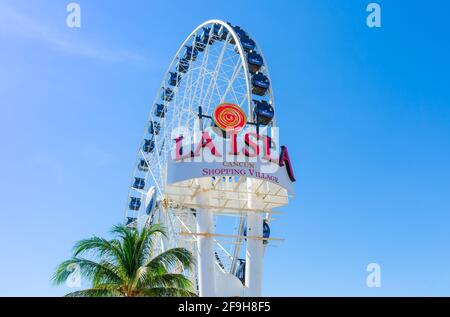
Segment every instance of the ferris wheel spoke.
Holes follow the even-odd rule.
[[[231,90],[234,94],[233,84],[237,77],[241,68],[242,68],[242,60],[239,60],[237,64],[235,66],[233,72],[233,74],[228,82],[227,88],[221,98],[220,103],[224,102],[226,97]]]
[[[155,144],[156,156],[157,165],[159,169],[159,172],[160,180],[162,179],[161,174],[163,170],[162,168],[163,164],[163,163],[159,154],[159,152],[158,150],[160,145],[158,141],[159,141],[159,138],[156,138]],[[159,186],[161,186],[157,183],[156,182],[156,180],[153,173],[152,172],[152,176],[155,180],[155,184],[156,184]],[[147,164],[149,165],[149,169],[151,172],[151,168],[152,168],[147,160]],[[162,141],[161,144],[162,146]]]
[[[186,107],[190,112],[190,109],[186,103],[186,102],[188,99],[188,88],[191,88],[192,86],[192,81],[193,79],[192,72],[189,72],[188,77],[185,81],[184,83],[185,87],[183,94],[182,93],[183,96],[181,104],[180,107],[186,111]],[[184,111],[180,111],[178,117],[179,121],[178,122],[178,126],[182,125],[181,124],[181,122]]]
[[[193,103],[195,103],[195,100],[197,96],[197,91],[201,80],[203,79],[205,67],[205,63],[207,62],[208,58],[208,54],[205,53],[203,56],[202,61],[200,68],[199,75],[197,79],[195,87],[193,91],[193,95],[191,99],[190,107],[192,110]],[[209,52],[209,46],[207,46],[206,51],[207,52]]]
[[[153,173],[151,168],[149,168],[149,172],[151,175],[154,181],[155,185],[158,190],[160,194],[161,196],[163,192],[161,188],[160,187],[158,180],[155,176],[154,173]],[[143,158],[147,163],[148,164],[149,164],[147,160],[142,151],[141,149],[141,154]]]
[[[201,105],[207,110],[205,111],[209,111],[213,95],[214,90],[213,87],[217,87],[217,81],[222,65],[224,56],[228,46],[228,42],[229,34],[222,48],[215,67],[214,71],[207,89],[207,92],[211,92],[209,94],[209,99],[207,103],[203,103],[202,101]],[[205,95],[205,101],[207,96],[208,95]]]
[[[208,63],[210,56],[210,54],[205,54],[205,59],[203,64],[202,62],[202,66],[203,72],[200,77],[202,78],[202,81],[200,85],[200,90],[198,100],[198,105],[201,106],[202,106],[201,102],[202,100],[204,84],[205,84],[205,77],[209,76],[210,74],[210,73],[207,68]],[[209,52],[211,47],[210,45],[207,46],[208,52]],[[208,37],[208,42],[209,42],[211,34]]]

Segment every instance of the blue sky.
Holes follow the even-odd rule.
[[[288,144],[297,177],[297,196],[272,225],[273,235],[286,238],[286,242],[266,250],[264,282],[264,295],[356,295],[360,296],[403,295],[450,295],[450,91],[449,87],[450,53],[448,14],[450,7],[447,1],[378,1],[382,8],[382,28],[370,29],[365,25],[367,1],[195,1],[189,6],[183,1],[79,1],[82,11],[82,29],[69,29],[65,25],[67,0],[0,0],[0,192],[3,228],[0,232],[0,295],[63,295],[68,289],[50,286],[50,277],[56,265],[69,256],[74,241],[96,234],[105,236],[112,225],[121,222],[136,151],[154,94],[167,67],[178,47],[192,29],[205,20],[219,18],[242,26],[256,38],[270,67],[283,143]],[[366,287],[366,265],[372,262],[381,264],[382,288]]]

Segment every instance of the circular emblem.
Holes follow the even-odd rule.
[[[228,103],[223,103],[215,108],[213,115],[213,119],[218,128],[224,131],[233,130],[237,132],[243,129],[247,121],[246,116],[243,110],[238,106],[234,104]]]

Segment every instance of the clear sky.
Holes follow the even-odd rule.
[[[66,25],[66,0],[0,0],[0,193],[2,224],[0,235],[0,295],[62,295],[68,290],[64,287],[51,287],[50,277],[57,264],[68,257],[74,241],[94,235],[106,235],[112,225],[121,222],[136,151],[151,103],[164,73],[179,45],[196,26],[207,19],[218,18],[240,25],[252,34],[262,48],[270,68],[283,144],[288,145],[297,178],[297,196],[272,225],[273,236],[286,238],[285,242],[265,251],[264,295],[352,295],[369,296],[392,295],[450,295],[450,27],[448,21],[449,1],[378,1],[382,9],[382,28],[370,29],[366,26],[366,1],[297,0],[293,1],[193,1],[134,1],[78,0],[82,10],[82,29],[69,29]],[[367,288],[366,283],[366,265],[372,262],[381,264],[382,288]]]

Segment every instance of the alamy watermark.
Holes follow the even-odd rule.
[[[369,263],[366,269],[369,274],[368,275],[366,279],[366,283],[367,287],[372,288],[380,288],[381,286],[381,266],[377,263]]]
[[[369,28],[380,28],[381,26],[381,6],[377,3],[369,3],[366,8],[366,11],[370,13],[369,14],[366,19],[366,23]]]
[[[80,288],[81,286],[81,270],[79,265],[75,263],[70,263],[66,268],[66,270],[70,273],[66,280],[66,286],[70,288]]]
[[[67,27],[72,28],[81,28],[81,7],[78,3],[74,2],[70,3],[66,6],[66,11],[69,13],[66,19],[66,23]]]

